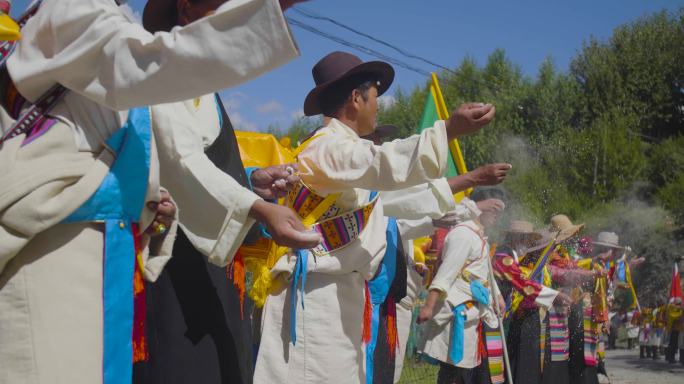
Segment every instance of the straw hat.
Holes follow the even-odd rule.
[[[600,232],[597,237],[597,240],[592,242],[593,245],[597,245],[606,247],[620,249],[625,248],[619,245],[619,238],[617,234],[613,232]]]
[[[562,242],[576,235],[583,229],[585,224],[574,225],[568,217],[568,216],[561,214],[552,217],[550,221],[551,221],[548,231],[550,233],[558,233],[557,241]]]
[[[512,236],[525,237],[531,241],[535,241],[542,237],[542,235],[534,230],[533,224],[527,221],[521,220],[512,220],[509,227],[505,232],[506,236]]]

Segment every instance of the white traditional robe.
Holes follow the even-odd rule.
[[[498,290],[495,283],[490,287],[490,306],[484,306],[478,303],[468,311],[464,326],[464,350],[462,360],[455,364],[449,358],[449,351],[451,343],[453,323],[453,308],[468,301],[473,300],[469,284],[459,277],[464,269],[482,281],[490,281],[489,246],[486,241],[481,227],[473,221],[466,221],[450,231],[446,237],[442,254],[442,262],[429,288],[441,292],[443,296],[436,305],[434,318],[426,323],[424,337],[421,341],[420,351],[437,360],[464,368],[473,368],[478,366],[481,362],[477,352],[478,348],[478,325],[481,320],[485,321],[490,327],[496,327],[498,322],[492,306]]]
[[[293,255],[280,258],[271,273],[282,281],[282,286],[268,297],[263,312],[261,342],[254,375],[254,383],[365,383],[362,337],[365,281],[373,277],[383,257],[386,243],[383,206],[381,199],[376,205],[365,228],[357,239],[327,256],[315,257],[309,252],[307,278],[304,298],[305,310],[301,305],[301,294],[296,308],[297,342],[294,346],[290,341],[290,278],[297,260]],[[367,204],[371,190],[396,190],[406,188],[441,177],[445,171],[447,158],[446,133],[444,122],[440,121],[419,135],[377,146],[369,141],[360,139],[355,131],[333,118],[327,126],[318,131],[319,137],[313,140],[299,156],[300,172],[303,181],[319,194],[341,193],[336,203],[345,211],[355,210]]]
[[[109,170],[113,158],[102,144],[126,122],[128,108],[189,99],[241,83],[288,61],[299,54],[277,0],[233,0],[224,4],[212,15],[186,26],[153,35],[126,18],[113,0],[45,0],[38,13],[22,30],[23,37],[8,63],[8,69],[19,91],[30,100],[35,100],[57,82],[71,90],[51,113],[60,121],[45,134],[26,147],[20,147],[23,136],[7,141],[0,150],[0,323],[0,383],[98,383],[102,381],[102,271],[103,227],[96,223],[59,224],[93,193]],[[246,195],[225,206],[222,230],[217,233],[202,233],[205,247],[226,262],[241,241],[249,203],[252,198]],[[159,201],[158,157],[153,135],[150,177],[146,201]],[[141,220],[141,228],[145,228],[155,213],[145,208]],[[4,113],[1,120],[3,133],[10,126]]]
[[[397,330],[399,341],[399,349],[396,353],[394,383],[399,382],[406,353],[408,340],[413,319],[413,314],[415,301],[423,287],[423,277],[415,269],[414,249],[413,240],[419,238],[432,235],[436,229],[433,225],[431,217],[426,217],[418,220],[398,220],[397,222],[407,259],[407,295],[400,302],[396,304],[397,322]],[[477,218],[481,213],[473,201],[465,197],[459,204],[455,206],[455,211],[458,216],[458,222],[460,223]],[[398,193],[396,192],[389,192],[392,194]]]

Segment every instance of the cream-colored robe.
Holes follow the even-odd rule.
[[[128,108],[188,99],[242,83],[299,55],[277,0],[233,0],[220,7],[215,14],[168,33],[151,34],[125,17],[113,0],[45,0],[37,15],[22,30],[23,37],[8,63],[8,69],[19,91],[33,101],[57,82],[71,90],[52,112],[60,122],[43,136],[25,147],[19,147],[23,136],[7,141],[0,150],[0,383],[97,383],[102,381],[102,226],[94,223],[59,224],[94,192],[107,172],[113,158],[101,145],[126,122]],[[225,209],[224,228],[217,246],[206,245],[226,259],[244,234],[240,229],[247,221],[245,207]],[[159,201],[159,178],[157,148],[153,138],[150,177],[146,201]],[[141,228],[151,221],[155,212],[143,209]],[[3,132],[9,128],[9,121],[4,114],[1,119]],[[234,200],[236,205],[249,202],[246,198]]]
[[[423,277],[416,271],[415,266],[414,251],[413,240],[419,238],[431,235],[436,229],[433,225],[431,217],[427,217],[417,220],[398,220],[397,222],[407,259],[407,295],[400,302],[396,304],[397,324],[397,330],[399,342],[399,348],[396,355],[395,361],[394,382],[397,383],[400,379],[407,348],[407,344],[413,319],[414,304],[421,290],[423,290]],[[460,223],[477,218],[481,213],[473,201],[465,197],[455,208],[458,218],[458,222]]]
[[[254,383],[365,383],[362,336],[365,281],[372,278],[383,257],[385,248],[385,224],[382,200],[375,207],[366,227],[355,241],[327,256],[315,257],[309,253],[307,279],[304,298],[305,310],[301,305],[301,297],[296,309],[297,343],[293,346],[290,341],[290,280],[296,259],[291,255],[280,259],[271,273],[283,282],[281,288],[268,297],[263,312],[261,342],[254,375]],[[437,122],[435,126],[407,139],[376,146],[369,141],[360,139],[355,131],[333,118],[330,123],[319,131],[320,136],[312,141],[299,156],[301,178],[319,194],[342,192],[337,202],[345,211],[357,209],[367,203],[371,190],[398,190],[439,178],[445,172],[447,155],[446,130],[443,122]]]
[[[441,292],[443,296],[435,307],[436,312],[434,318],[426,323],[424,337],[420,342],[419,347],[420,351],[437,360],[464,368],[473,368],[478,366],[481,362],[477,353],[478,345],[477,341],[479,336],[476,328],[482,319],[492,328],[499,325],[491,303],[494,303],[492,292],[499,292],[495,282],[490,288],[490,306],[484,306],[477,304],[467,312],[467,317],[464,328],[464,348],[463,359],[455,365],[448,357],[452,334],[453,322],[452,308],[472,299],[469,284],[459,277],[464,269],[482,281],[489,281],[490,272],[489,249],[481,227],[473,221],[466,221],[450,231],[446,237],[442,253],[442,262],[429,288]]]

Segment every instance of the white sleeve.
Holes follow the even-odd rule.
[[[552,306],[555,299],[559,292],[546,286],[542,286],[540,291],[538,295],[535,299],[535,303],[548,309]]]
[[[419,134],[405,139],[397,140],[377,146],[370,141],[344,134],[323,134],[312,141],[303,152],[299,154],[300,172],[303,181],[319,192],[325,194],[343,191],[353,188],[382,191],[403,189],[442,177],[446,169],[446,164],[448,154],[446,128],[443,121],[437,121],[434,127],[426,129]]]
[[[397,223],[399,233],[403,241],[411,240],[431,235],[435,230],[435,228],[432,223],[432,218],[426,217],[418,220],[411,220],[399,219],[396,221]]]
[[[252,205],[259,197],[249,190],[244,188],[233,178],[216,167],[205,154],[202,138],[197,132],[196,125],[207,122],[192,118],[187,112],[187,103],[171,103],[152,107],[152,120],[159,153],[161,183],[166,187],[177,204],[180,225],[187,237],[199,251],[206,255],[211,263],[224,266],[229,263],[254,222],[248,215]],[[212,106],[215,114],[216,109]]]
[[[453,195],[446,178],[439,178],[428,182],[400,190],[390,191],[383,191],[381,194],[385,214],[389,216],[404,219],[421,219],[427,216],[436,219],[441,217],[448,212],[454,210],[456,206]]]
[[[432,282],[429,289],[446,293],[459,275],[465,264],[471,252],[472,246],[472,237],[469,229],[461,227],[456,227],[446,236],[442,253],[442,261]]]
[[[183,27],[177,27],[169,32],[148,33],[141,25],[129,21],[113,0],[45,0],[37,14],[22,29],[22,37],[15,52],[8,61],[8,68],[14,82],[23,96],[34,101],[52,86],[57,83],[110,109],[125,110],[133,107],[185,100],[239,84],[281,65],[298,56],[299,52],[277,0],[233,0],[226,2],[213,14]]]

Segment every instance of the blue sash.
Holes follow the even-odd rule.
[[[125,126],[110,137],[107,144],[117,155],[113,165],[96,192],[79,208],[64,221],[68,223],[102,221],[105,225],[104,244],[103,289],[104,323],[103,384],[132,383],[133,347],[132,341],[134,304],[133,281],[136,255],[132,225],[139,222],[141,213],[144,206],[149,177],[150,159],[151,125],[149,107],[131,109]]]
[[[374,362],[374,353],[377,343],[378,331],[380,316],[380,308],[385,301],[396,273],[396,263],[398,244],[398,228],[395,217],[388,217],[388,222],[386,230],[386,251],[379,271],[373,279],[368,282],[372,306],[371,331],[371,340],[366,346],[366,384],[373,384]]]

